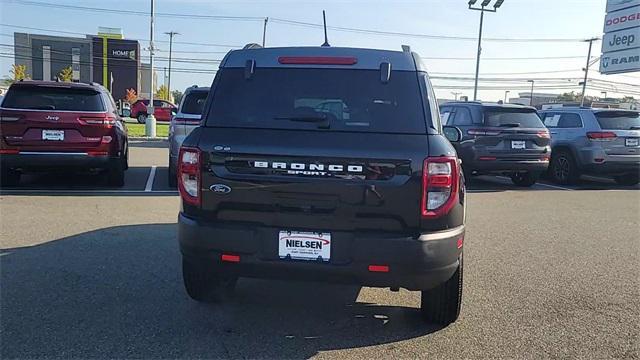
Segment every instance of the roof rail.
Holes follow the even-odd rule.
[[[243,49],[258,49],[263,48],[262,46],[256,43],[249,43],[244,46]]]

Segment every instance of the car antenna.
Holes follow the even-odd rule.
[[[325,41],[324,42],[322,45],[322,47],[328,47],[331,45],[328,43],[327,28],[326,23],[326,19],[325,10],[323,10],[323,24]]]

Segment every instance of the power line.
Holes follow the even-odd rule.
[[[377,30],[336,26],[327,26],[327,28],[336,31],[386,36],[396,36],[437,40],[464,41],[475,41],[476,37],[424,34]],[[25,5],[76,10],[94,12],[104,12],[128,15],[147,16],[148,14],[142,11],[126,10],[70,5],[57,4],[44,2],[21,0],[14,0],[14,3]],[[162,17],[169,17],[191,19],[224,20],[225,21],[264,21],[266,17],[230,16],[220,16],[196,14],[176,13],[157,13],[156,15]],[[484,41],[507,42],[580,42],[585,39],[569,38],[485,38]],[[313,23],[287,19],[268,17],[274,23],[300,27],[315,28],[323,28],[323,24]]]

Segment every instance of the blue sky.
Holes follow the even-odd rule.
[[[331,1],[230,1],[156,0],[156,12],[278,18],[315,23],[321,23],[323,9],[327,11],[328,25],[408,33],[470,37],[477,37],[479,12],[467,10],[466,0],[378,1],[371,0]],[[552,84],[567,84],[566,90],[580,90],[575,79],[583,76],[580,70],[586,64],[587,44],[579,42],[519,42],[485,41],[480,75],[486,78],[501,78],[500,82],[481,81],[481,85],[498,88],[480,91],[480,98],[487,100],[500,100],[508,89],[512,96],[530,86],[526,79],[539,79],[535,84]],[[579,39],[602,35],[605,0],[506,0],[497,13],[486,13],[484,33],[485,38],[546,38]],[[0,0],[0,23],[82,33],[96,33],[98,26],[121,27],[128,38],[149,39],[149,22],[147,17],[127,14],[127,10],[148,11],[150,0],[104,1],[37,0],[50,3],[122,9],[122,14],[93,12],[32,6],[10,0]],[[239,46],[251,42],[261,42],[263,21],[213,21],[209,19],[188,19],[160,17],[156,19],[156,39],[167,40],[166,31],[174,30],[181,33],[175,41],[221,44]],[[474,59],[476,51],[476,41],[450,41],[400,36],[377,35],[329,30],[330,45],[398,49],[403,44],[409,45],[423,57],[432,58],[452,57]],[[267,31],[267,46],[320,45],[324,38],[320,29],[270,22]],[[425,59],[427,66],[433,77],[473,77],[476,61]],[[229,47],[200,46],[176,44],[174,57],[194,59],[220,59]],[[610,96],[630,94],[630,90],[640,93],[640,73],[610,76],[598,75],[597,64],[592,67],[591,78],[630,84],[637,86],[617,85],[608,92]],[[472,97],[471,80],[434,79],[438,96],[451,99],[453,90]],[[172,87],[182,89],[192,84],[210,85],[214,74],[192,74],[181,72],[172,75]],[[52,32],[22,30],[0,25],[0,44],[13,44],[12,38],[6,35],[17,31],[56,34]],[[174,63],[174,67],[215,70],[216,64]],[[12,59],[0,58],[0,76],[8,75]],[[494,60],[505,57],[512,58],[551,57],[571,57],[566,59]],[[544,89],[539,92],[562,93],[565,89]],[[599,56],[601,43],[594,44],[594,56]],[[157,43],[160,50],[168,50],[168,43]],[[588,94],[600,96],[600,90],[590,90]],[[457,90],[442,87],[460,86],[468,88]],[[167,62],[158,62],[156,66],[165,67]],[[505,83],[504,78],[516,79]],[[511,74],[532,72],[539,74]],[[162,52],[158,56],[168,56]]]

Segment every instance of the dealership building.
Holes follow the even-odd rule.
[[[72,81],[83,82],[93,82],[101,84],[111,91],[115,100],[125,99],[127,89],[134,89],[138,95],[142,95],[140,91],[143,87],[142,80],[140,57],[140,45],[138,41],[125,39],[120,29],[106,28],[100,28],[97,35],[88,35],[84,38],[80,37],[68,37],[21,33],[14,33],[15,65],[25,65],[28,76],[35,80],[54,80],[64,68],[72,67]]]

